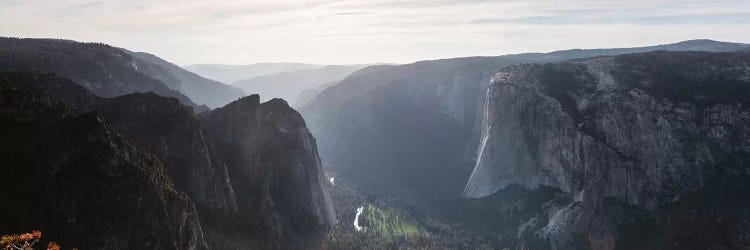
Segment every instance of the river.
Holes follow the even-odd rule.
[[[356,231],[362,231],[363,229],[363,227],[359,226],[358,219],[359,221],[359,216],[360,216],[364,209],[363,205],[362,207],[361,205],[360,207],[356,209],[356,213],[355,218],[353,224]]]

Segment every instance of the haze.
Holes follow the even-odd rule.
[[[243,1],[148,1],[142,0],[120,1],[66,1],[48,0],[38,1],[0,0],[0,31],[3,36],[61,38],[104,43],[135,50],[152,52],[181,65],[199,63],[246,64],[260,62],[302,62],[324,64],[372,63],[378,62],[403,63],[427,59],[559,50],[573,48],[625,47],[659,44],[701,38],[738,42],[750,42],[750,33],[745,32],[750,24],[750,1],[666,0],[662,1],[648,0],[609,2],[580,0],[561,2],[550,0],[528,1],[441,0],[435,1],[367,0]]]

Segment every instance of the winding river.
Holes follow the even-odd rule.
[[[363,205],[362,207],[361,205],[360,207],[356,209],[356,213],[355,218],[353,224],[356,231],[362,231],[363,229],[363,227],[359,226],[358,220],[360,216],[364,209]]]

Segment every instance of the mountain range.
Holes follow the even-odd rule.
[[[544,53],[521,54],[492,57],[475,57],[425,61],[402,65],[371,66],[356,72],[340,82],[322,91],[313,101],[300,109],[318,142],[322,158],[332,169],[376,190],[393,188],[399,190],[424,190],[411,195],[428,196],[438,185],[446,193],[459,194],[474,164],[474,154],[480,138],[486,93],[493,75],[505,67],[520,63],[558,62],[572,59],[660,50],[732,51],[747,48],[747,45],[701,40],[693,40],[672,44],[639,48],[572,50]],[[445,176],[431,177],[432,174]]]
[[[325,230],[336,222],[314,140],[301,116],[282,99],[274,99],[262,104],[258,95],[244,96],[212,111],[171,88],[160,79],[184,72],[147,55],[134,53],[162,66],[138,59],[128,51],[100,44],[86,44],[63,40],[9,39],[0,46],[0,114],[2,121],[0,148],[0,164],[5,172],[16,177],[2,184],[12,202],[0,204],[4,232],[24,230],[33,227],[43,228],[47,236],[67,245],[87,249],[131,249],[135,246],[158,249],[316,248],[322,245]],[[203,79],[192,83],[193,87],[221,91],[213,81]]]
[[[0,232],[19,232],[42,227],[46,237],[82,249],[506,249],[741,249],[750,246],[750,140],[750,45],[703,40],[636,48],[589,49],[424,61],[401,65],[319,65],[288,63],[247,65],[193,65],[183,68],[151,54],[95,43],[81,43],[69,40],[0,38],[0,167],[7,178],[0,185],[8,202],[0,203]]]
[[[249,79],[260,76],[300,70],[320,68],[322,65],[299,63],[256,63],[258,64],[242,65],[205,64],[195,64],[182,66],[183,68],[200,75],[214,80],[229,84],[239,81]]]
[[[240,65],[190,65],[185,67],[196,73],[215,79],[223,79],[228,83],[249,93],[259,93],[262,100],[269,100],[275,98],[281,98],[293,104],[302,104],[307,102],[323,88],[335,84],[350,74],[369,65],[321,65],[290,63],[262,63],[264,64]]]
[[[95,94],[107,97],[111,97],[138,92],[153,92],[161,95],[176,97],[183,103],[194,108],[196,112],[224,105],[245,95],[242,90],[198,76],[150,54],[133,52],[123,49],[95,43],[81,43],[69,40],[49,39],[34,39],[0,38],[0,68],[51,73],[71,79]]]
[[[347,180],[372,199],[386,198],[413,214],[423,214],[425,220],[437,216],[474,223],[471,227],[498,232],[504,240],[497,244],[516,246],[537,241],[537,248],[578,249],[589,243],[579,240],[590,236],[605,243],[625,237],[614,218],[624,219],[623,214],[589,218],[607,208],[603,206],[564,210],[565,206],[580,206],[577,199],[592,194],[594,202],[621,199],[622,207],[635,206],[649,216],[663,216],[667,211],[654,208],[670,204],[662,202],[640,203],[632,192],[616,191],[613,186],[646,188],[631,181],[644,175],[621,177],[607,189],[587,182],[606,182],[615,180],[595,176],[627,167],[607,168],[610,158],[585,159],[596,162],[581,166],[561,160],[604,153],[583,147],[578,153],[578,146],[557,144],[552,138],[571,138],[570,144],[581,139],[567,129],[587,131],[588,127],[609,126],[646,118],[634,111],[605,121],[576,121],[564,129],[533,128],[537,126],[554,126],[565,121],[552,117],[554,105],[537,108],[537,101],[554,101],[567,116],[582,120],[586,114],[581,105],[593,105],[588,110],[597,110],[595,105],[613,105],[601,100],[620,100],[614,96],[600,97],[599,93],[592,93],[590,98],[566,92],[566,88],[576,79],[605,82],[612,81],[612,73],[631,82],[635,78],[647,85],[659,80],[666,82],[660,89],[669,89],[684,83],[701,90],[681,89],[677,94],[696,99],[704,99],[702,92],[712,89],[701,85],[715,83],[702,79],[713,77],[710,69],[727,69],[735,74],[716,75],[714,81],[727,81],[729,85],[715,85],[730,92],[748,81],[741,54],[695,54],[663,53],[616,57],[615,61],[648,61],[652,71],[608,71],[621,69],[611,66],[587,73],[550,73],[532,77],[519,76],[519,85],[544,81],[549,82],[543,98],[528,100],[515,96],[508,89],[492,93],[492,87],[502,78],[506,67],[555,63],[568,67],[567,61],[653,51],[702,51],[718,53],[747,50],[748,45],[704,40],[692,40],[673,44],[638,48],[575,50],[490,57],[477,57],[424,61],[405,65],[371,66],[354,73],[338,83],[327,88],[300,110],[318,141],[321,157],[328,172],[342,180]],[[663,165],[641,165],[637,162],[653,161],[629,153],[639,150],[669,151],[665,157],[676,161],[675,155],[688,149],[678,146],[669,149],[659,140],[628,144],[613,150],[619,161],[636,161],[632,166],[653,171],[674,169]],[[639,134],[616,135],[625,131],[588,133],[596,141],[603,141],[605,146],[614,147],[634,138],[660,135],[644,128],[632,128],[643,129]],[[674,197],[705,184],[691,179],[692,184],[676,189],[672,186],[644,189],[651,195]],[[498,203],[515,203],[529,210],[525,217],[512,217],[513,210],[498,209]],[[664,79],[658,74],[673,67],[696,72]],[[701,179],[695,170],[687,170],[685,176]],[[694,241],[708,247],[715,238]],[[670,238],[657,244],[672,244],[682,239]],[[742,133],[723,136],[723,138],[745,138]],[[674,176],[669,185],[687,181]],[[645,182],[641,185],[666,185],[662,182]],[[744,161],[738,159],[738,169],[746,169]],[[640,67],[635,62],[620,67]],[[742,190],[742,185],[728,188],[734,191]],[[488,216],[507,219],[481,220]],[[592,223],[611,223],[606,226],[593,226]],[[733,120],[734,126],[741,126],[741,120]],[[593,60],[589,63],[599,67],[600,61]],[[727,113],[741,113],[744,107]],[[723,227],[722,234],[733,234]],[[466,214],[484,214],[475,218]],[[684,123],[694,118],[681,118]],[[616,243],[635,241],[631,238]],[[565,221],[561,225],[552,219]],[[745,91],[736,94],[746,97]],[[732,59],[719,63],[725,57]],[[697,160],[693,154],[688,159]],[[627,91],[626,87],[615,91]],[[742,237],[743,233],[730,237]]]

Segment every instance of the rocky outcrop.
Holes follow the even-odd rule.
[[[151,150],[164,160],[170,175],[180,190],[184,190],[196,204],[209,245],[216,249],[259,248],[307,248],[319,245],[326,228],[335,223],[335,216],[327,193],[322,184],[322,172],[314,140],[306,128],[301,116],[283,101],[279,99],[260,104],[258,95],[248,96],[223,107],[195,117],[190,111],[175,100],[151,94],[133,94],[99,101],[95,109],[131,139]]]
[[[224,214],[238,211],[235,197],[235,191],[229,179],[229,173],[226,166],[221,159],[213,156],[209,147],[211,138],[203,128],[203,124],[195,118],[191,111],[182,105],[176,100],[159,96],[154,94],[132,94],[110,99],[101,99],[93,109],[100,113],[103,117],[135,142],[146,147],[163,159],[170,175],[178,188],[189,194],[202,214]]]
[[[131,142],[148,150],[162,161],[177,190],[185,192],[195,205],[208,246],[214,249],[277,248],[318,248],[326,228],[335,223],[335,217],[327,192],[322,185],[322,173],[315,143],[300,115],[280,99],[261,104],[257,95],[246,97],[222,108],[196,116],[176,99],[150,94],[135,93],[114,98],[104,98],[93,95],[69,80],[43,81],[20,81],[17,76],[39,77],[33,73],[5,73],[13,77],[5,84],[34,93],[43,93],[49,102],[66,104],[69,113],[76,115],[93,112]]]
[[[288,248],[305,248],[321,245],[322,233],[326,228],[335,224],[335,216],[328,193],[323,187],[324,178],[314,139],[307,129],[301,116],[280,99],[274,99],[265,103],[259,103],[259,95],[251,95],[205,115],[202,120],[206,125],[208,133],[212,136],[211,145],[213,157],[223,159],[230,173],[231,183],[237,191],[237,200],[238,212],[230,215],[225,219],[229,224],[219,225],[220,229],[229,229],[236,234],[241,235],[235,228],[263,228],[257,232],[258,240]]]
[[[572,196],[573,200],[565,207],[548,210],[549,220],[537,234],[548,240],[553,248],[562,249],[601,246],[605,249],[619,247],[640,249],[647,247],[693,249],[729,249],[746,247],[750,244],[745,219],[750,212],[743,208],[747,202],[750,161],[750,108],[750,53],[653,52],[554,64],[529,64],[509,67],[496,75],[488,91],[483,129],[475,168],[464,191],[464,196],[476,198],[488,196],[510,185],[520,185],[530,189],[552,187]],[[650,231],[636,232],[625,230],[639,227]],[[635,244],[636,239],[627,237],[642,237],[643,246]],[[712,230],[711,236],[700,233],[702,228]],[[694,211],[690,217],[685,211]]]
[[[76,113],[45,91],[38,91],[21,85],[47,84],[57,86],[66,85],[77,87],[68,80],[46,75],[23,73],[12,73],[0,75],[0,158],[0,168],[6,178],[0,184],[5,201],[0,204],[0,217],[3,232],[23,231],[29,228],[39,228],[44,230],[45,238],[53,239],[67,246],[89,249],[132,249],[136,246],[151,249],[207,249],[195,208],[189,197],[175,189],[161,161],[153,154],[131,143],[94,113]],[[87,97],[82,97],[77,104],[87,103]],[[66,95],[76,91],[69,91],[61,94]]]

